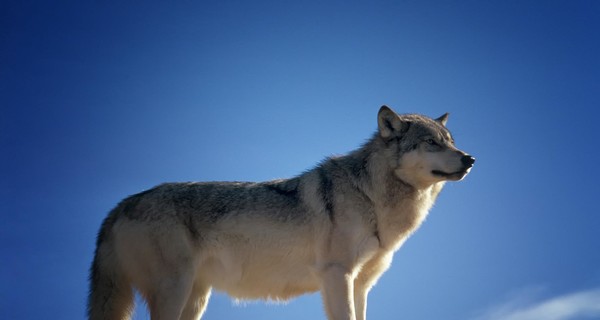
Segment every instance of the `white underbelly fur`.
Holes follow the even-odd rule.
[[[319,290],[319,283],[315,273],[315,256],[313,246],[306,241],[294,241],[288,237],[286,241],[268,239],[261,237],[246,241],[226,241],[226,246],[220,246],[202,254],[203,258],[198,267],[197,279],[210,285],[216,290],[225,292],[238,299],[255,299],[286,300],[298,295]]]

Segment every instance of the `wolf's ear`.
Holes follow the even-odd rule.
[[[449,113],[446,113],[440,117],[436,119],[435,120],[440,123],[444,126],[446,126],[447,121],[449,116]]]
[[[378,121],[379,133],[383,138],[387,138],[395,134],[401,133],[406,125],[394,111],[385,105],[380,108],[378,115]]]

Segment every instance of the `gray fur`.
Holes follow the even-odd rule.
[[[472,167],[473,158],[455,148],[453,139],[446,127],[447,114],[435,120],[419,115],[398,115],[384,105],[378,113],[378,131],[360,148],[344,156],[328,158],[316,167],[294,178],[256,183],[252,182],[207,182],[167,183],[124,199],[106,218],[98,235],[97,247],[90,277],[91,286],[88,307],[89,319],[126,319],[132,307],[132,288],[139,290],[148,302],[153,319],[199,319],[206,306],[211,288],[228,292],[235,298],[284,300],[306,292],[321,290],[329,319],[365,320],[366,296],[373,284],[388,267],[393,253],[422,222],[446,180],[461,180]]]

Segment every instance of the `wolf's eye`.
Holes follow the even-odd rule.
[[[433,139],[427,139],[426,142],[427,143],[430,145],[437,145],[437,142]]]

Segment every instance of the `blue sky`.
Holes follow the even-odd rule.
[[[329,155],[346,153],[362,144],[375,130],[378,106],[386,103],[400,113],[419,113],[435,117],[450,111],[449,124],[459,147],[478,157],[474,169],[464,181],[447,185],[424,225],[395,256],[394,263],[370,294],[368,316],[372,319],[600,319],[600,217],[598,207],[598,110],[600,99],[600,3],[596,1],[78,1],[38,2],[8,0],[0,3],[0,257],[0,319],[83,319],[89,270],[96,233],[103,218],[120,199],[166,181],[247,180],[256,181],[295,176]],[[253,302],[236,306],[225,294],[214,293],[204,319],[324,319],[319,295],[303,296],[284,306]],[[148,319],[143,307],[136,309],[136,319]]]

